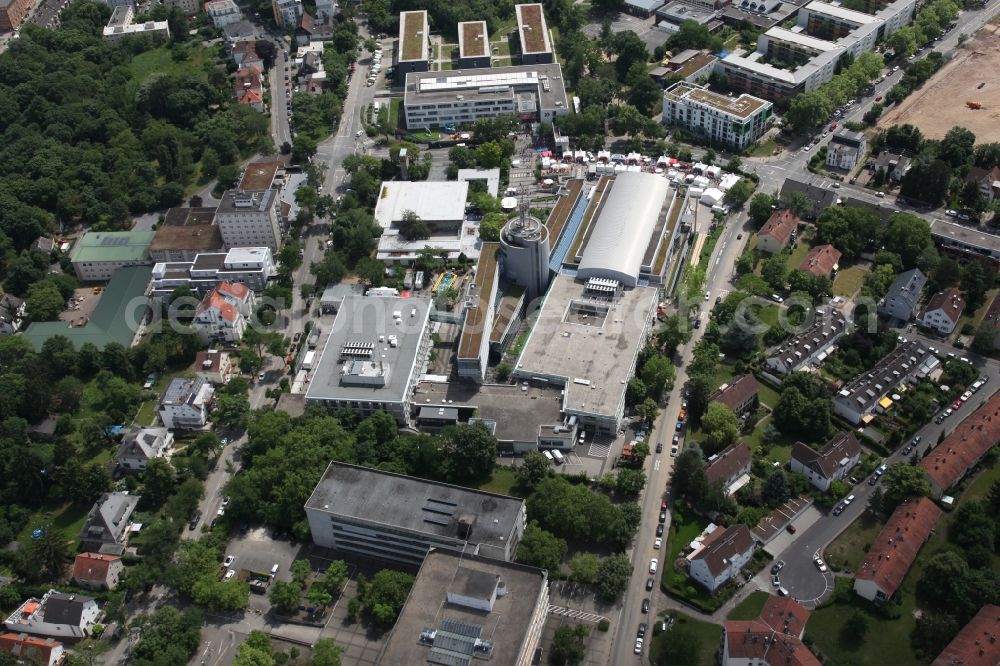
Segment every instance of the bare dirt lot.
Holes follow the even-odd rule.
[[[1000,24],[995,20],[977,33],[955,57],[920,89],[916,91],[899,106],[886,113],[879,122],[880,127],[909,123],[919,127],[926,138],[941,139],[952,126],[962,126],[972,131],[977,136],[977,143],[1000,141]],[[966,106],[966,101],[976,101],[982,104],[982,110],[972,110]]]

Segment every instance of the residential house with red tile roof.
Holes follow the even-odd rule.
[[[191,325],[198,333],[200,338],[205,342],[216,340],[234,343],[241,339],[247,326],[254,302],[254,294],[247,285],[241,283],[223,282],[207,294],[197,308]]]
[[[248,105],[260,112],[264,111],[263,96],[262,69],[255,64],[245,64],[235,73],[234,90],[237,101],[241,104]]]
[[[854,434],[846,431],[840,431],[818,451],[801,442],[796,442],[792,448],[790,464],[791,471],[803,474],[813,486],[825,492],[828,491],[833,481],[844,479],[847,474],[859,461],[861,453],[861,446]]]
[[[124,568],[122,560],[119,556],[101,553],[88,552],[77,555],[74,562],[72,578],[75,583],[81,587],[94,590],[111,590],[116,588]]]
[[[252,40],[244,40],[234,43],[231,49],[231,56],[238,67],[262,62],[261,61],[256,51],[256,41]]]
[[[20,662],[31,664],[37,666],[57,666],[63,663],[66,657],[66,653],[62,643],[51,638],[40,638],[31,636],[25,633],[2,633],[0,637],[0,652],[12,655]]]
[[[710,396],[709,401],[722,403],[738,416],[742,416],[756,409],[759,403],[759,392],[760,386],[753,374],[745,374],[734,381],[720,386],[716,392]]]
[[[709,459],[705,469],[705,472],[709,485],[721,484],[727,495],[731,495],[750,480],[750,473],[752,461],[752,456],[749,446],[743,441],[736,443]]]
[[[756,544],[748,527],[744,523],[727,528],[718,528],[705,539],[703,546],[688,557],[689,562],[688,571],[689,575],[713,593],[737,575],[751,560]],[[665,563],[664,566],[671,566],[673,563]]]
[[[923,326],[932,329],[940,335],[947,335],[954,331],[965,308],[965,302],[958,289],[950,287],[933,295],[926,304],[921,320]]]
[[[757,234],[757,246],[760,250],[773,254],[780,252],[789,242],[799,223],[799,217],[789,210],[781,210],[773,213]]]
[[[959,424],[954,431],[932,450],[920,463],[929,478],[934,494],[938,497],[965,477],[1000,440],[1000,393],[999,391]]]
[[[958,634],[932,663],[931,666],[995,666],[1000,663],[1000,606],[987,604],[966,624]]]
[[[839,263],[842,253],[830,244],[824,244],[813,247],[801,263],[798,268],[801,271],[807,272],[816,277],[820,277],[831,278],[833,272],[839,268]]]
[[[746,621],[726,621],[723,625],[724,631],[722,641],[722,666],[819,666],[821,662],[802,642],[805,626],[811,613],[795,601],[787,597],[769,596],[758,618]]]
[[[930,498],[921,497],[908,500],[897,507],[866,554],[865,558],[855,574],[854,590],[860,596],[870,601],[884,602],[891,599],[902,583],[924,544],[929,538],[942,511]]]

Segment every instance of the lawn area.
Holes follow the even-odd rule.
[[[186,368],[169,373],[162,374],[159,378],[151,391],[155,393],[156,397],[142,402],[133,420],[134,424],[144,428],[154,424],[157,414],[157,408],[159,397],[162,394],[169,382],[178,377],[189,377],[195,374]]]
[[[778,326],[778,324],[780,309],[777,304],[769,304],[764,306],[756,308],[755,312],[762,323],[772,328]]]
[[[490,480],[479,487],[480,490],[506,495],[511,495],[511,490],[516,483],[515,470],[510,467],[501,465],[496,467]]]
[[[711,594],[692,579],[688,577],[686,572],[676,570],[673,565],[679,555],[708,525],[693,515],[689,515],[679,508],[675,508],[672,514],[665,555],[661,559],[661,587],[669,594],[685,601],[707,612],[712,612],[720,606],[723,600]]]
[[[670,660],[664,653],[670,643],[671,636],[678,632],[682,632],[691,636],[697,640],[698,646],[698,659],[696,664],[684,664],[683,666],[715,666],[715,653],[720,644],[722,636],[722,626],[698,620],[683,613],[673,612],[675,622],[668,631],[659,633],[659,624],[654,626],[654,636],[649,653],[652,663],[662,666],[682,666]]]
[[[867,269],[861,266],[854,266],[839,271],[833,283],[832,288],[834,296],[851,297],[861,288]]]
[[[726,363],[718,363],[716,365],[715,374],[716,386],[720,386],[727,383],[731,382],[734,376],[734,367]]]
[[[982,470],[968,486],[960,497],[960,503],[970,501],[983,499],[989,491],[992,484],[1000,478],[1000,464],[994,464],[992,467]]]
[[[160,73],[170,75],[191,75],[207,80],[207,71],[214,63],[214,57],[210,49],[203,46],[188,47],[190,58],[180,62],[175,61],[172,50],[165,46],[143,52],[135,56],[129,64],[129,68],[140,82],[146,79],[154,73]]]
[[[947,548],[945,523],[947,516],[938,521],[935,532],[921,551],[916,562],[909,572],[897,594],[901,600],[899,608],[899,619],[893,620],[884,618],[872,611],[869,603],[852,592],[848,602],[836,603],[814,610],[806,628],[806,634],[812,637],[816,646],[827,658],[827,663],[848,664],[863,666],[882,666],[886,664],[921,664],[926,662],[917,658],[911,647],[910,637],[916,626],[914,612],[916,608],[915,589],[924,567],[929,560]],[[844,630],[845,623],[857,612],[862,613],[868,621],[869,628],[865,640],[859,640],[857,636]]]
[[[776,390],[765,384],[760,383],[759,396],[760,402],[773,410],[779,399],[779,394]]]
[[[804,238],[799,240],[787,259],[786,265],[789,271],[793,271],[797,270],[802,262],[808,254],[811,248]]]
[[[761,157],[772,156],[777,146],[777,142],[773,139],[769,139],[759,143],[749,152],[749,156],[754,157]]]
[[[79,539],[79,535],[91,507],[72,504],[60,504],[38,509],[29,519],[18,539],[28,538],[34,529],[46,525],[62,530],[68,540],[73,540],[73,545],[71,551],[75,552]]]
[[[510,46],[507,39],[502,39],[491,43],[491,52],[493,47],[497,47],[497,52],[492,55],[495,57],[510,57]]]
[[[727,616],[727,620],[751,620],[759,617],[762,610],[767,600],[771,595],[763,591],[758,590],[752,593],[743,601],[734,608]]]
[[[873,543],[883,524],[867,511],[857,519],[836,539],[825,549],[825,557],[827,562],[833,569],[848,572],[854,572],[864,559],[865,547]]]
[[[766,459],[770,461],[776,461],[782,464],[787,463],[790,459],[791,448],[794,442],[792,439],[783,436],[780,440],[770,445],[770,449]],[[764,431],[771,420],[771,416],[767,416],[759,422],[752,432],[744,439],[758,457],[764,446],[763,439]]]

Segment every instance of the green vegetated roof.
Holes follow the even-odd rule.
[[[80,327],[70,327],[68,322],[60,321],[31,323],[23,334],[38,351],[45,341],[57,335],[62,335],[71,341],[77,350],[85,343],[90,342],[100,349],[114,341],[128,348],[134,336],[136,322],[141,321],[148,308],[148,302],[144,294],[150,279],[152,268],[142,266],[120,268],[115,272],[104,291],[87,324]]]

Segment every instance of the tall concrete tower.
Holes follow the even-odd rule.
[[[544,294],[549,282],[549,262],[550,252],[547,227],[539,220],[529,215],[528,200],[521,200],[520,205],[520,214],[505,225],[500,238],[503,275],[512,282],[525,287],[528,301],[539,298]]]

